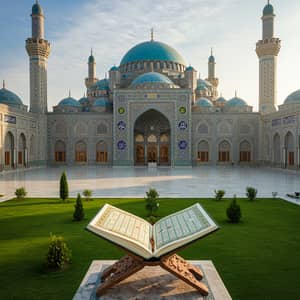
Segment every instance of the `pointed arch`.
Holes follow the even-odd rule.
[[[87,162],[87,146],[85,142],[83,141],[78,141],[75,145],[75,161],[78,162]]]
[[[295,163],[295,152],[294,154],[295,148],[294,136],[293,135],[289,130],[285,136],[285,155],[286,153],[285,161],[287,166],[293,166]]]
[[[24,134],[25,133],[21,133],[19,137],[18,146],[18,165],[21,166],[25,166],[26,164],[26,138]]]
[[[106,142],[104,141],[99,141],[96,145],[96,161],[99,162],[103,163],[108,162],[108,146]]]
[[[55,144],[55,161],[58,162],[65,162],[66,160],[66,145],[64,141],[60,140],[57,140]]]
[[[226,140],[224,140],[219,143],[219,161],[222,162],[229,162],[231,158],[231,144]]]
[[[240,153],[240,162],[250,162],[251,160],[251,145],[249,141],[248,140],[244,140],[240,143],[239,147]]]
[[[78,136],[86,136],[88,133],[88,128],[86,124],[82,122],[80,122],[76,124],[75,129],[75,135]]]
[[[5,153],[5,167],[8,168],[13,168],[14,166],[14,149],[15,145],[14,136],[12,133],[13,132],[8,131],[6,134],[4,143]]]
[[[203,140],[198,143],[198,153],[197,157],[198,161],[203,162],[208,162],[209,160],[209,143],[205,140]]]

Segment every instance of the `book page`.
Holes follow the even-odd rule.
[[[215,231],[218,227],[207,214],[200,204],[196,204],[188,208],[173,214],[164,218],[157,222],[154,226],[154,235],[156,252],[160,252],[162,248],[172,245],[174,249],[189,242],[190,241],[199,238],[204,235],[211,231]]]
[[[97,234],[106,238],[118,244],[123,247],[128,249],[140,255],[145,255],[144,251],[139,248],[141,247],[135,247],[134,245],[140,246],[148,252],[150,253],[152,252],[150,240],[152,236],[152,225],[146,221],[134,215],[127,212],[106,204],[86,228],[90,230]]]

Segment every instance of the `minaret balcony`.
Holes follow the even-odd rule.
[[[278,38],[271,38],[269,39],[259,40],[256,44],[256,52],[259,58],[260,57],[269,55],[276,56],[279,54],[281,47],[281,40]]]

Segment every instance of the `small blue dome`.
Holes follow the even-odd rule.
[[[207,81],[202,79],[198,79],[197,82],[197,90],[206,90],[212,87],[211,83],[210,83]]]
[[[105,79],[100,80],[93,84],[90,88],[90,90],[109,90],[109,80],[105,78]]]
[[[212,55],[210,55],[209,58],[209,63],[215,63],[215,57]]]
[[[43,11],[41,7],[38,2],[36,3],[32,6],[32,14],[35,15],[43,15]]]
[[[110,103],[108,99],[104,98],[97,98],[94,102],[93,106],[100,107],[107,107],[112,106],[112,105],[111,101]]]
[[[213,103],[208,99],[203,97],[201,98],[196,101],[196,105],[200,107],[212,107],[213,105]]]
[[[10,91],[3,87],[4,88],[0,89],[0,102],[1,104],[5,104],[9,106],[14,106],[18,107],[22,105],[24,105],[23,104],[20,98],[14,93]]]
[[[60,101],[58,105],[59,106],[69,106],[80,107],[80,103],[75,99],[71,97],[67,97],[69,98],[66,98]]]
[[[151,72],[140,75],[132,81],[131,86],[134,86],[146,83],[165,83],[170,85],[174,85],[174,83],[166,76],[162,74],[155,72]]]
[[[292,93],[285,99],[284,104],[300,104],[300,90],[298,90]]]
[[[247,102],[240,98],[236,97],[235,97],[231,99],[224,105],[229,107],[233,107],[240,106],[238,107],[248,106]]]
[[[192,66],[188,66],[186,69],[186,71],[195,71],[195,70]]]
[[[89,103],[89,99],[86,97],[81,98],[78,102],[81,104],[84,104]]]
[[[147,41],[149,42],[144,42],[137,45],[130,49],[125,55],[121,61],[120,65],[122,65],[133,62],[140,61],[146,61],[170,61],[185,65],[185,61],[182,57],[175,49],[164,43],[155,41]]]
[[[118,67],[114,66],[109,70],[112,71],[118,71],[120,69]]]
[[[224,97],[220,97],[216,99],[216,102],[221,103],[226,103],[227,101]]]
[[[274,14],[274,10],[273,6],[269,3],[264,7],[263,11],[263,15],[265,16],[268,15],[272,15]]]

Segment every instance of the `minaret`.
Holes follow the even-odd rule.
[[[50,43],[44,39],[44,16],[43,11],[37,0],[32,9],[32,37],[26,40],[26,49],[28,54],[30,58],[30,112],[37,113],[42,113],[42,114],[47,112],[47,66],[48,58],[50,54]]]
[[[259,58],[259,109],[260,113],[265,114],[270,113],[276,111],[277,99],[277,57],[279,53],[281,45],[280,39],[274,37],[274,20],[275,16],[273,7],[268,1],[267,5],[263,8],[262,25],[262,40],[259,40],[256,45],[256,52]]]
[[[218,96],[217,87],[218,89],[219,79],[214,75],[216,75],[215,68],[216,64],[214,55],[213,54],[213,50],[211,47],[211,54],[208,59],[208,77],[206,80],[211,83],[213,87],[212,96],[213,99],[211,100],[215,100]]]
[[[87,88],[88,88],[96,82],[99,80],[96,77],[96,64],[95,59],[93,55],[93,51],[91,48],[91,53],[88,59],[88,78],[85,79],[85,84]]]

